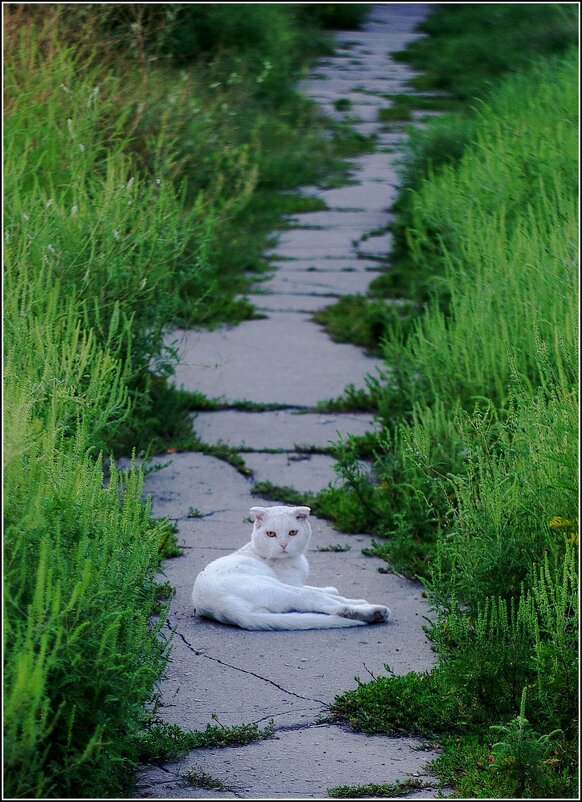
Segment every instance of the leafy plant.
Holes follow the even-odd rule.
[[[412,779],[407,779],[396,783],[376,784],[370,784],[358,786],[339,786],[331,788],[327,790],[328,795],[333,798],[344,798],[353,799],[362,797],[367,798],[371,797],[378,798],[396,798],[415,791],[434,787],[420,780]]]
[[[230,746],[240,746],[269,737],[273,731],[274,723],[270,722],[267,726],[262,728],[255,724],[227,727],[220,724],[208,724],[204,730],[198,731],[186,731],[177,725],[161,722],[150,722],[146,728],[135,736],[135,746],[139,760],[144,763],[152,763],[174,761],[191,750],[201,748],[218,748]],[[217,717],[213,715],[213,720],[217,721]]]

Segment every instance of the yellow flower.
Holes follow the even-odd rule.
[[[572,525],[573,522],[560,516],[554,516],[549,522],[549,526],[555,528],[560,528],[568,525]]]
[[[573,544],[578,545],[578,533],[575,531],[571,532],[570,532],[567,538],[567,543],[569,544]]]

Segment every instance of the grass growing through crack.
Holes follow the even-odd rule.
[[[316,411],[325,413],[360,412],[375,412],[378,408],[378,381],[370,376],[366,378],[366,388],[357,388],[352,384],[348,385],[340,396],[318,402],[316,406]]]
[[[182,781],[185,786],[200,788],[211,790],[227,791],[228,789],[222,781],[214,777],[200,767],[196,767],[186,772],[182,777]]]
[[[262,728],[255,724],[226,727],[220,724],[208,724],[204,730],[196,731],[187,731],[176,725],[165,722],[152,723],[135,738],[135,746],[140,761],[144,763],[156,763],[173,762],[194,749],[209,748],[223,748],[231,746],[241,746],[270,737],[274,728],[272,720],[268,725]],[[213,720],[217,721],[216,716],[212,715]]]
[[[380,109],[378,113],[378,118],[380,122],[407,122],[413,119],[413,112],[418,111],[449,111],[454,110],[460,107],[460,101],[454,99],[448,94],[440,96],[428,96],[415,93],[408,94],[396,94],[384,96],[391,101],[391,106]]]
[[[375,797],[380,798],[397,798],[418,790],[433,788],[435,786],[416,779],[408,779],[394,783],[376,784],[371,784],[356,786],[339,786],[327,789],[328,795],[333,798],[345,798],[350,799]]]

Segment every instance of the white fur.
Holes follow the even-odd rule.
[[[386,606],[372,605],[365,600],[343,598],[334,587],[318,588],[304,584],[310,569],[305,554],[311,535],[308,507],[251,507],[254,524],[251,541],[234,553],[211,562],[195,579],[192,598],[197,614],[249,630],[287,630],[350,627],[386,621],[391,613]]]

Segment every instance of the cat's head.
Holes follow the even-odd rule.
[[[309,521],[310,508],[303,506],[296,507],[278,506],[271,507],[251,507],[250,512],[254,520],[254,526],[252,536],[252,541],[258,553],[268,559],[285,559],[289,557],[296,557],[304,553],[308,546],[311,535],[311,527]]]

